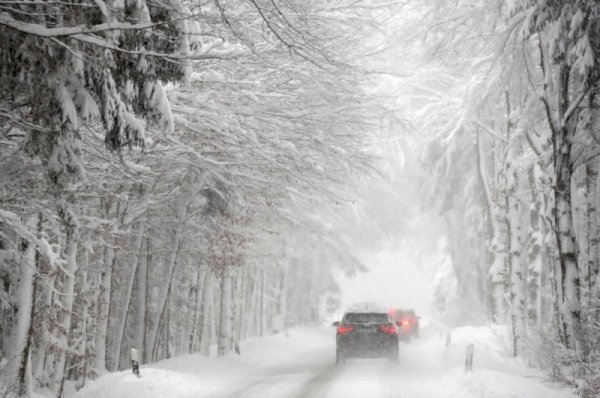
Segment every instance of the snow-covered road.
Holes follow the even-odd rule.
[[[411,398],[430,397],[439,398],[450,397],[471,398],[492,397],[563,398],[576,397],[573,392],[561,386],[544,382],[543,375],[524,366],[508,356],[501,343],[503,330],[490,328],[463,328],[455,330],[452,335],[452,345],[447,349],[439,333],[431,332],[422,338],[400,346],[400,362],[394,365],[386,360],[349,360],[344,366],[336,366],[334,362],[335,342],[333,328],[305,328],[291,330],[287,335],[281,334],[260,339],[255,339],[242,343],[242,356],[231,355],[225,358],[208,358],[193,354],[142,367],[142,378],[138,379],[128,372],[109,374],[92,383],[74,396],[78,398],[112,397],[117,398],[191,398],[216,397],[249,398],[311,397],[318,398],[361,397],[407,397]],[[474,372],[464,373],[464,350],[467,343],[475,344]]]

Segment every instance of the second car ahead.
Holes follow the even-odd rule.
[[[394,308],[390,308],[388,312],[391,318],[398,326],[398,339],[405,341],[409,341],[411,337],[419,337],[419,321],[420,317],[415,314],[414,310],[406,310]]]
[[[379,312],[370,311],[366,312],[348,312],[344,314],[341,322],[334,322],[333,325],[337,327],[336,336],[336,363],[339,364],[352,357],[365,358],[384,357],[396,362],[399,356],[398,346],[397,327],[395,323],[391,320],[387,312],[383,311]]]

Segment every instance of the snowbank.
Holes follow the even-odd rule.
[[[207,357],[197,354],[192,354],[166,360],[153,364],[143,365],[140,370],[142,377],[138,378],[129,370],[108,374],[90,383],[71,397],[75,398],[125,398],[210,397],[221,396],[227,391],[233,391],[244,386],[249,380],[263,377],[276,372],[278,368],[287,367],[298,362],[306,363],[317,362],[323,359],[322,349],[329,346],[332,331],[328,328],[324,329],[306,328],[296,328],[287,332],[261,338],[254,338],[240,343],[241,357],[232,352],[223,358]]]
[[[510,333],[507,327],[501,326],[488,326],[484,327],[461,327],[450,331],[451,339],[451,346],[445,349],[445,333],[439,333],[435,338],[424,341],[412,346],[410,350],[429,353],[438,360],[437,369],[439,375],[452,393],[439,396],[460,397],[490,397],[556,398],[566,398],[577,397],[573,390],[561,385],[547,382],[547,377],[543,372],[531,368],[525,365],[521,359],[512,357],[510,350]],[[466,349],[469,344],[474,344],[473,371],[465,374],[465,365]],[[436,353],[436,349],[430,345],[444,346],[440,355]],[[430,364],[429,369],[433,372],[434,366]],[[449,376],[454,381],[448,380]]]

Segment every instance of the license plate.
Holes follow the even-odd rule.
[[[357,331],[361,334],[372,334],[376,332],[376,329],[368,328],[364,328],[366,329],[360,329]]]

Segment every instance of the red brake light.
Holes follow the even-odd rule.
[[[395,325],[381,325],[380,327],[382,332],[386,334],[397,334],[397,329]]]
[[[337,329],[337,333],[340,334],[345,334],[353,331],[354,330],[354,326],[350,325],[345,326],[343,325],[339,325]]]
[[[403,327],[407,327],[411,325],[410,324],[409,320],[403,320],[401,323]]]

